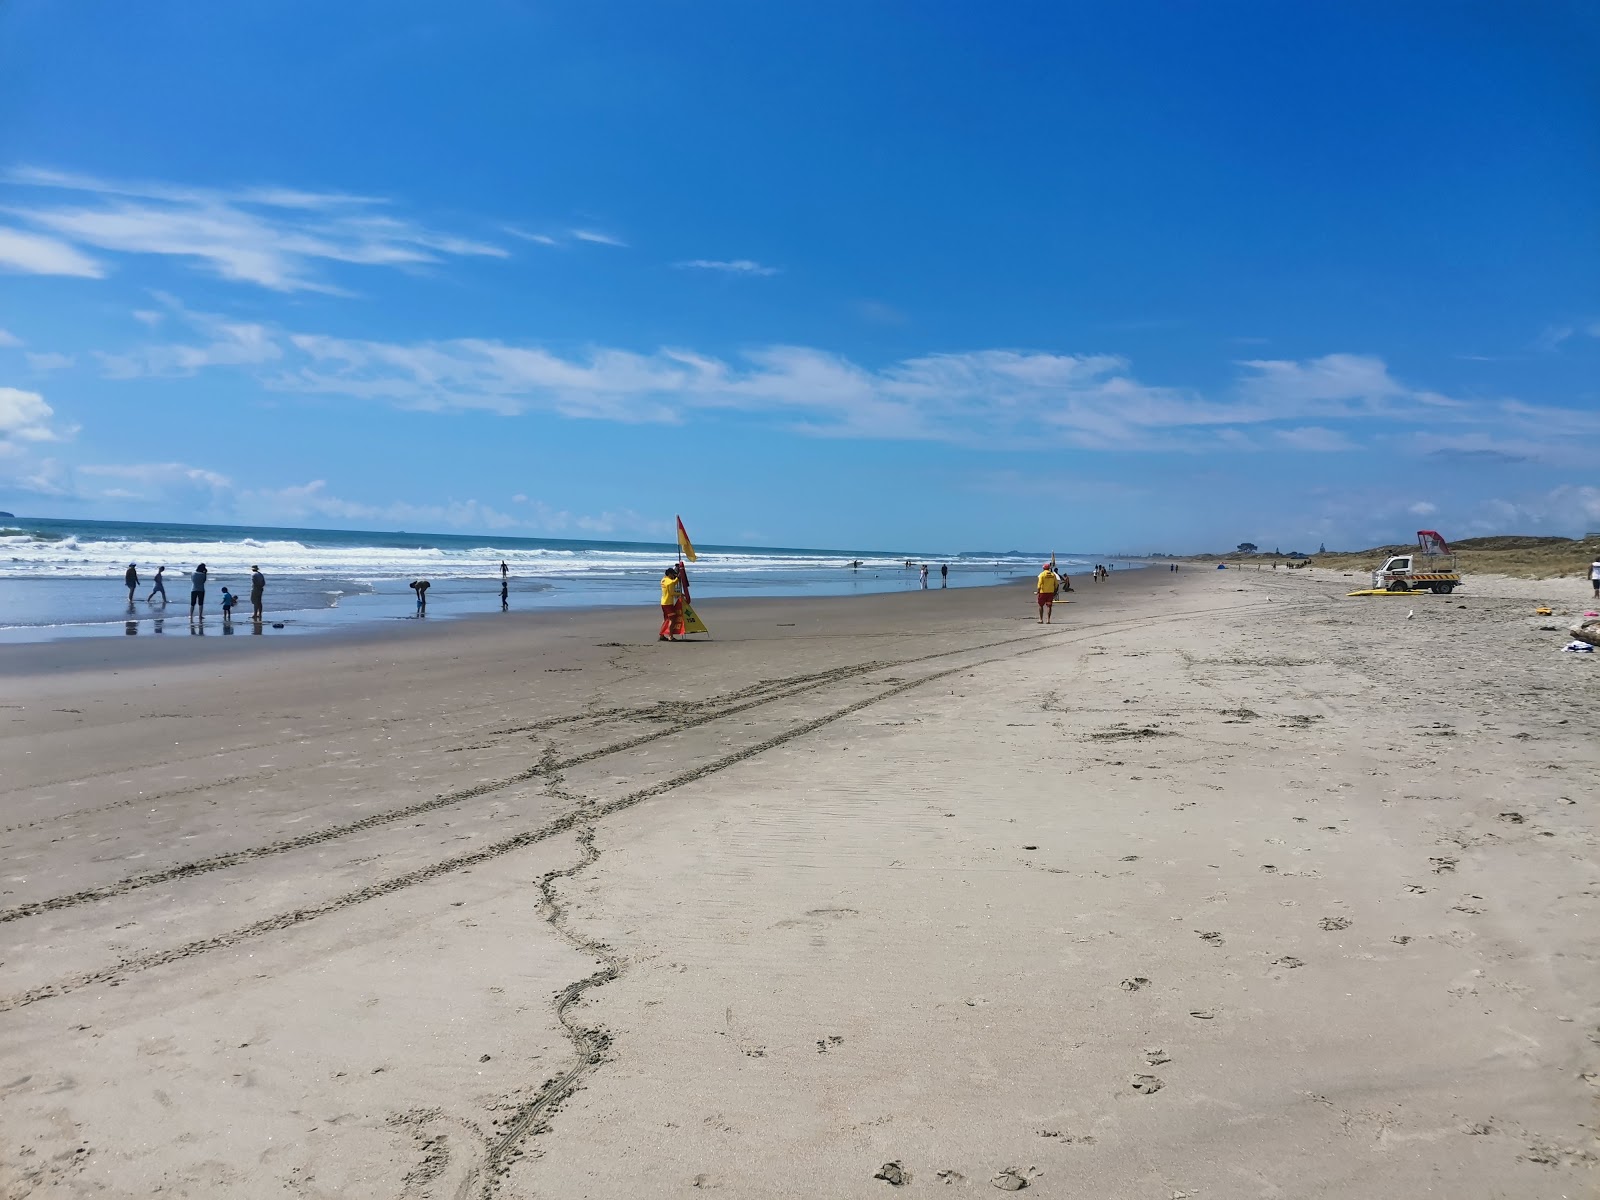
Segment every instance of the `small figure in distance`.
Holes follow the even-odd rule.
[[[191,575],[190,614],[191,621],[198,615],[203,621],[203,611],[208,570],[205,564],[201,562]]]
[[[948,584],[948,579],[949,569],[948,564],[941,564],[940,568],[941,580],[941,588],[947,588]]]
[[[503,576],[500,591],[501,612],[508,612],[509,604],[509,588],[508,579]]]
[[[224,623],[226,625],[231,625],[231,613],[238,600],[225,585],[221,590],[221,605]]]
[[[164,573],[165,569],[164,565],[158,568],[153,579],[153,587],[147,599],[147,603],[151,602],[156,594],[160,593],[164,606],[168,600],[164,585]]]
[[[675,631],[682,594],[682,589],[676,565],[670,565],[665,569],[661,582],[661,593],[660,600],[663,619],[659,632],[658,641],[676,641]]]
[[[411,581],[409,587],[415,591],[417,599],[416,617],[426,617],[426,592],[431,585],[429,580],[422,579]]]
[[[500,567],[502,578],[504,580],[508,578],[508,565],[506,561],[502,560]]]
[[[125,584],[128,589],[128,602],[131,610],[135,602],[135,593],[140,581],[135,564],[130,562],[125,573]]]
[[[922,590],[927,590],[928,586],[929,569],[926,563],[920,565],[919,577]]]
[[[266,580],[259,567],[253,564],[252,568],[250,597],[252,606],[252,619],[257,622],[263,621],[263,599]]]
[[[1593,598],[1600,598],[1600,558],[1596,558],[1591,565],[1589,575],[1593,590]]]
[[[1054,602],[1059,584],[1059,579],[1050,564],[1046,563],[1037,578],[1036,585],[1036,597],[1038,609],[1038,623],[1050,624]]]

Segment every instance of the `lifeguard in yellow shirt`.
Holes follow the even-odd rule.
[[[1037,579],[1036,596],[1040,623],[1050,624],[1054,602],[1058,591],[1060,580],[1051,564],[1046,563]]]
[[[658,639],[662,641],[676,641],[675,630],[679,620],[679,613],[682,602],[682,589],[676,565],[667,567],[661,580],[661,606],[663,617]]]

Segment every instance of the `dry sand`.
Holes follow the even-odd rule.
[[[660,646],[650,609],[455,623],[340,641],[107,641],[9,651],[0,666],[0,819],[7,854],[0,889],[0,1196],[541,1197],[989,1195],[998,1187],[1057,1197],[1594,1197],[1600,1177],[1600,877],[1596,833],[1600,656],[1565,655],[1526,599],[1475,595],[1347,600],[1334,574],[1156,569],[1079,586],[1048,631],[1033,623],[1028,587],[707,606],[714,643]]]

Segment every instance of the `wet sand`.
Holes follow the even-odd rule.
[[[1340,579],[1157,568],[1078,587],[1049,630],[1034,624],[1029,587],[705,606],[714,642],[659,645],[649,607],[408,627],[379,636],[146,647],[139,639],[19,648],[0,679],[0,822],[7,854],[0,899],[0,1195],[19,1196],[879,1196],[898,1188],[1083,1197],[1581,1197],[1600,1182],[1600,849],[1595,819],[1600,661],[1564,654],[1525,599],[1484,595],[1346,601]]]

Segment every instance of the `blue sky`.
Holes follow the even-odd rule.
[[[1412,531],[1584,533],[1600,518],[1600,10],[1577,3],[662,4],[167,2],[101,7],[8,0],[0,20],[0,506],[22,514],[613,537],[665,536],[677,511],[704,542],[945,549],[1059,545],[1110,551],[1218,547],[1245,539],[1290,549],[1406,540]]]

